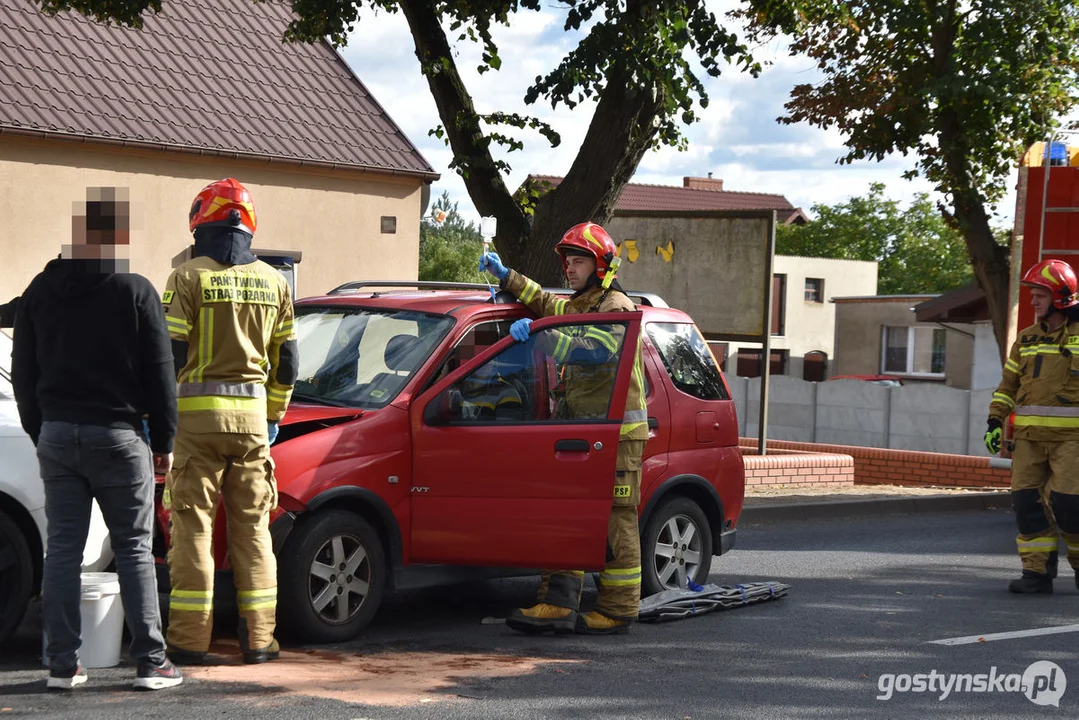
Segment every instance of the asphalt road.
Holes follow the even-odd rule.
[[[180,688],[149,694],[127,690],[131,666],[91,671],[91,682],[68,694],[45,693],[34,626],[29,622],[20,642],[0,659],[0,719],[25,715],[94,718],[290,717],[301,718],[766,718],[1079,717],[1079,644],[1075,632],[948,645],[930,644],[941,639],[1062,626],[1079,622],[1079,595],[1066,564],[1055,595],[1027,597],[1006,593],[1006,582],[1017,574],[1013,522],[1007,510],[974,511],[747,524],[740,529],[739,548],[718,563],[712,580],[721,584],[775,579],[792,586],[788,598],[661,625],[636,625],[628,637],[525,637],[483,619],[504,616],[514,607],[531,602],[532,583],[522,579],[411,593],[392,598],[360,641],[337,647],[299,648],[287,661],[258,667],[224,666],[217,680],[189,678]],[[1037,678],[1022,691],[1020,677],[1037,661],[1057,664],[1030,668]]]

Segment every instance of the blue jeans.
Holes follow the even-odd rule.
[[[130,652],[133,660],[161,664],[165,657],[152,546],[154,482],[150,450],[135,429],[73,424],[65,422],[44,422],[37,449],[45,491],[48,526],[48,545],[43,578],[43,616],[48,639],[46,651],[51,669],[68,669],[78,663],[78,650],[81,645],[81,564],[91,516],[92,500],[96,498],[110,533],[127,625],[132,637]]]

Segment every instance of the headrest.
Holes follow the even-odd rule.
[[[417,358],[413,356],[420,346],[419,338],[411,335],[402,334],[391,337],[387,344],[384,353],[384,363],[392,371],[413,371]]]
[[[507,290],[500,290],[492,297],[486,300],[487,303],[498,304],[512,304],[518,302],[517,297],[511,292]]]

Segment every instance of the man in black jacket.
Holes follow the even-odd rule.
[[[7,303],[0,305],[0,328],[9,328],[13,327],[15,315],[17,311],[18,305],[20,298],[16,297]]]
[[[146,277],[127,273],[128,205],[124,192],[113,188],[90,188],[84,214],[76,212],[73,242],[30,283],[21,297],[15,323],[12,363],[12,381],[22,425],[36,446],[45,491],[48,526],[48,546],[43,578],[44,622],[48,638],[49,688],[70,689],[88,679],[78,660],[80,641],[80,570],[93,499],[97,500],[110,532],[127,624],[132,636],[131,655],[138,665],[135,688],[158,689],[180,684],[183,675],[166,659],[152,552],[154,470],[163,473],[170,470],[177,409],[172,355],[160,298]]]

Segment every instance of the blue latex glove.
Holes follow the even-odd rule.
[[[524,342],[528,340],[530,333],[530,326],[533,321],[527,318],[523,318],[518,320],[511,325],[510,330],[510,335],[516,340],[520,342]]]
[[[145,417],[142,420],[143,432],[145,440],[148,446],[150,443],[150,431],[148,421]]]
[[[279,430],[277,422],[268,422],[268,437],[269,445],[273,445],[277,438]]]
[[[481,272],[486,270],[496,277],[500,280],[505,279],[509,272],[509,269],[502,265],[499,255],[494,252],[488,252],[482,256],[478,268]]]

